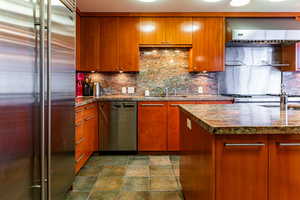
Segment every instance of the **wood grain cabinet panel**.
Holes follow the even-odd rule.
[[[81,40],[80,35],[81,31],[80,30],[80,16],[77,12],[76,14],[76,68],[79,72],[80,68],[80,63],[81,65],[80,60],[81,59],[80,52],[80,38]]]
[[[98,56],[100,60],[100,67],[97,71],[104,72],[112,72],[119,71],[118,53],[118,22],[119,18],[117,17],[101,17],[100,19],[101,23],[100,48],[100,53]]]
[[[140,102],[138,105],[138,151],[166,151],[167,149],[167,111],[167,102]]]
[[[300,69],[300,43],[294,43],[296,44],[287,45],[283,45],[282,48],[282,63],[285,64],[289,64],[289,66],[280,68],[283,71],[299,71]]]
[[[300,170],[300,136],[273,136],[270,140],[270,145],[269,149],[270,155],[270,171],[269,188],[270,200],[299,200]]]
[[[243,136],[234,136],[230,137],[216,137],[216,200],[259,200],[267,200],[268,191],[267,187],[268,183],[268,142],[267,137],[261,136],[249,136],[251,137]],[[261,146],[254,146],[256,145],[263,145]]]
[[[183,44],[181,45],[188,44],[192,44],[192,37],[193,27],[192,18],[191,18],[171,17],[169,18],[164,18],[165,24],[165,40],[166,44]]]
[[[97,17],[81,17],[80,22],[80,64],[79,68],[76,69],[79,71],[95,71],[99,69],[100,67],[100,58],[99,60],[100,52],[100,19]]]
[[[224,64],[225,42],[225,25],[224,18],[193,18],[193,46],[191,52],[191,57],[189,69],[190,72],[213,71],[224,71]]]
[[[151,17],[142,17],[140,20],[139,31],[140,29],[140,44],[149,45],[161,44],[165,43],[165,27],[164,18],[157,17],[159,18]]]
[[[118,38],[119,44],[118,43],[119,57],[119,67],[120,71],[129,72],[135,72],[139,71],[139,29],[138,31],[139,25],[139,18],[137,17],[120,17],[119,20]]]

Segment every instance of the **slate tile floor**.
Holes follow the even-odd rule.
[[[183,198],[179,181],[179,156],[92,156],[89,160],[84,168],[83,167],[77,176],[73,185],[73,189],[66,200],[183,200]]]

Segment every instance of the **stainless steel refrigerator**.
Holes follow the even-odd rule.
[[[64,199],[73,182],[74,176],[74,115],[75,81],[75,0],[0,0],[0,125],[0,200],[29,200],[33,199],[50,200],[57,200]]]

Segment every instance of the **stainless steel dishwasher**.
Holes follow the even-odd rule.
[[[102,123],[100,130],[100,140],[101,146],[100,151],[137,151],[137,102],[112,102],[109,104],[110,109],[107,109],[107,113],[105,117],[108,121],[110,123]],[[101,134],[102,131],[104,134]]]

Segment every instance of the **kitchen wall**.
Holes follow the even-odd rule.
[[[107,94],[121,94],[121,87],[136,87],[136,95],[144,95],[144,90],[150,90],[153,96],[158,93],[157,87],[164,88],[168,87],[170,92],[174,92],[173,88],[176,88],[178,94],[185,94],[196,95],[198,91],[199,86],[203,87],[204,94],[218,94],[218,88],[217,73],[188,73],[189,50],[184,48],[161,48],[157,49],[146,48],[141,49],[140,62],[140,73],[97,73],[91,74],[92,81],[100,82],[106,93]],[[300,95],[300,73],[285,72],[284,80],[288,94],[295,95]],[[275,56],[274,60],[278,60],[277,55],[279,54],[274,54]]]
[[[181,48],[161,48],[157,49],[145,48],[141,49],[140,58],[140,72],[132,74],[128,73],[110,73],[112,74],[96,73],[91,75],[93,81],[100,82],[105,89],[106,93],[111,94],[121,94],[121,88],[131,86],[136,87],[136,95],[144,95],[144,90],[150,90],[152,94],[159,93],[158,87],[163,88],[168,87],[170,92],[174,92],[173,88],[177,88],[177,94],[197,94],[199,86],[203,87],[204,94],[217,94],[217,80],[216,73],[188,73],[189,49]]]

